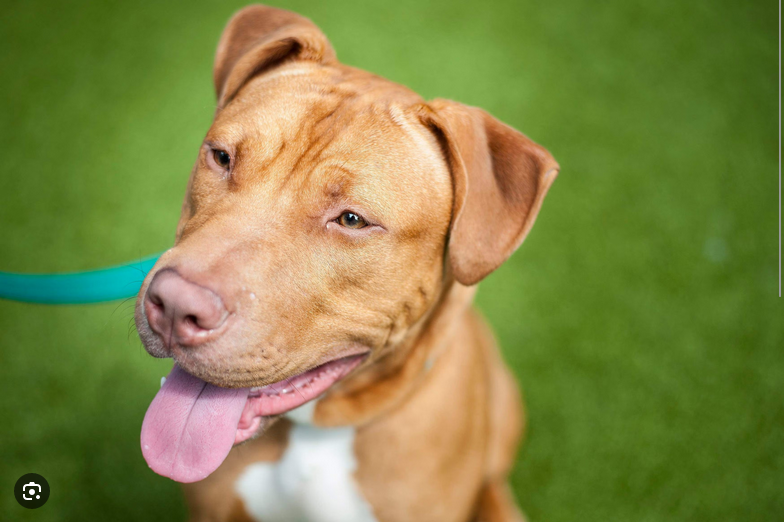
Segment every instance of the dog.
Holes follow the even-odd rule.
[[[495,522],[523,520],[507,482],[524,423],[519,389],[502,361],[489,328],[471,306],[477,283],[507,260],[527,235],[560,166],[544,148],[480,109],[441,99],[427,102],[403,86],[339,63],[329,41],[310,20],[286,10],[254,5],[235,13],[221,36],[213,68],[218,107],[189,180],[173,247],[164,253],[146,277],[137,299],[135,318],[140,337],[150,355],[173,358],[175,365],[146,412],[141,433],[142,454],[153,471],[182,483],[192,521],[331,522]]]

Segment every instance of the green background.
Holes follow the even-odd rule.
[[[511,260],[482,284],[478,299],[527,395],[530,429],[512,478],[515,492],[532,521],[770,521],[784,517],[784,384],[782,303],[777,296],[777,6],[775,2],[591,1],[400,1],[296,0],[280,5],[311,17],[329,36],[342,60],[409,86],[427,98],[444,97],[483,107],[548,147],[563,167],[529,239]],[[44,2],[29,0],[2,3],[0,34],[0,270],[51,271],[86,269],[130,260],[170,247],[188,174],[214,110],[210,65],[222,25],[242,3],[193,0],[174,2]],[[137,442],[142,417],[170,363],[149,358],[132,329],[132,302],[92,306],[53,307],[0,302],[0,518],[11,520],[179,520],[186,516],[177,485],[148,471]],[[46,507],[25,511],[13,501],[13,483],[28,471],[45,475],[53,490]]]

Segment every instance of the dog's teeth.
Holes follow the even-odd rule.
[[[160,386],[162,387],[166,381],[166,377],[164,376],[165,377],[161,377]]]
[[[252,387],[250,390],[251,393],[257,392],[261,390],[261,387]]]
[[[293,392],[293,388],[287,387],[288,388],[284,388],[281,392],[281,394],[289,394]]]

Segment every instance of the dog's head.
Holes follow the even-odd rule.
[[[288,11],[253,5],[234,16],[221,36],[213,73],[218,102],[215,119],[204,141],[190,179],[173,248],[166,252],[148,275],[137,300],[136,325],[147,350],[156,357],[172,357],[189,375],[224,388],[260,387],[270,398],[279,391],[268,386],[313,388],[316,396],[351,371],[359,372],[392,352],[414,333],[451,284],[474,285],[501,264],[518,247],[530,229],[559,167],[546,150],[481,110],[442,99],[427,103],[411,91],[376,76],[339,64],[328,40],[309,20]],[[281,398],[283,406],[261,408],[270,414],[298,405],[310,396],[297,390],[300,399]]]

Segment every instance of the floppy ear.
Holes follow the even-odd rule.
[[[213,74],[219,108],[225,106],[237,93],[244,84],[253,77],[285,61],[296,59],[312,61],[326,64],[336,62],[336,56],[328,40],[316,26],[306,18],[286,10],[259,5],[251,5],[237,12],[228,23],[221,36],[215,58]]]
[[[434,100],[422,114],[423,121],[434,131],[441,142],[453,177],[454,197],[450,235],[448,245],[448,259],[457,281],[465,285],[474,285],[501,265],[519,246],[533,225],[546,193],[557,175],[559,166],[547,150],[514,129],[500,122],[482,110],[446,100]]]

